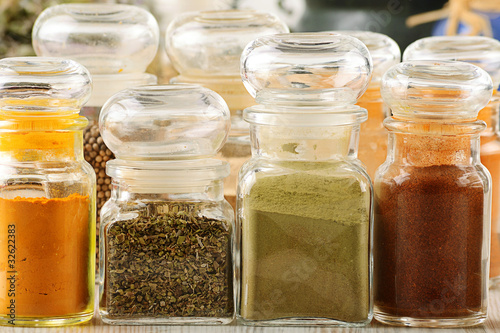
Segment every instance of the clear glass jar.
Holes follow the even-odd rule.
[[[388,36],[378,33],[366,31],[332,31],[335,33],[345,34],[356,38],[363,42],[370,52],[373,64],[373,69],[372,78],[366,92],[360,98],[357,104],[368,111],[368,120],[360,125],[358,157],[364,164],[370,177],[373,178],[376,170],[385,160],[387,155],[387,133],[383,125],[383,120],[390,115],[390,111],[383,102],[380,92],[380,84],[383,74],[392,66],[400,62],[401,56],[401,52],[396,42]]]
[[[0,325],[13,326],[56,326],[74,324],[91,320],[94,309],[95,221],[95,175],[83,156],[82,132],[87,124],[86,118],[78,116],[79,109],[89,97],[91,89],[90,75],[84,67],[73,61],[54,58],[21,57],[0,59],[0,217],[0,242],[2,246],[0,265],[3,277],[0,281]]]
[[[144,9],[132,5],[86,3],[88,4],[63,4],[50,7],[41,13],[33,27],[33,46],[38,56],[62,57],[72,59],[82,64],[90,71],[93,81],[93,93],[80,114],[89,119],[89,124],[84,131],[84,157],[92,166],[97,176],[97,232],[99,229],[101,208],[111,195],[111,178],[105,174],[107,160],[114,159],[114,155],[104,143],[100,134],[98,124],[99,113],[106,100],[119,91],[131,87],[156,83],[156,76],[144,72],[155,56],[159,42],[159,27],[153,16]]]
[[[223,196],[223,180],[229,173],[229,164],[212,158],[225,143],[230,124],[230,115],[226,104],[219,95],[201,86],[183,85],[151,86],[125,90],[113,96],[104,106],[100,118],[101,133],[105,142],[118,158],[107,163],[107,173],[112,179],[111,198],[102,209],[100,271],[100,314],[103,322],[113,324],[201,324],[229,324],[234,318],[234,233],[234,212]]]
[[[489,73],[492,79],[494,89],[498,88],[500,81],[500,42],[492,38],[473,36],[449,36],[447,37],[432,37],[420,39],[409,46],[404,53],[404,60],[439,60],[462,61],[477,65]],[[488,105],[479,112],[478,119],[485,121],[488,127],[480,135],[480,154],[481,162],[490,172],[492,179],[492,203],[491,226],[490,275],[490,285],[500,285],[500,151],[499,106],[500,98],[496,90]]]
[[[242,113],[245,108],[254,104],[254,99],[246,90],[241,80],[240,73],[240,58],[243,48],[251,41],[260,36],[288,32],[288,27],[274,15],[250,10],[221,10],[219,11],[207,11],[188,13],[181,15],[174,19],[167,29],[166,40],[166,50],[175,68],[181,75],[172,78],[171,83],[194,83],[199,84],[215,91],[223,97],[227,103],[231,112],[231,130],[229,138],[226,144],[219,153],[217,157],[230,163],[231,171],[230,176],[225,179],[225,196],[232,206],[236,207],[237,174],[243,163],[250,158],[251,154],[248,124],[242,120]]]
[[[375,318],[382,323],[407,326],[440,327],[469,326],[480,324],[486,320],[489,254],[491,199],[491,177],[488,171],[480,162],[480,133],[485,127],[484,122],[476,120],[478,112],[488,103],[492,93],[492,80],[485,71],[469,63],[436,61],[411,61],[392,67],[384,76],[382,83],[382,96],[394,115],[383,122],[389,132],[389,147],[387,160],[377,171],[374,182],[375,197],[374,242],[374,286]]]
[[[348,35],[312,34],[282,34],[258,38],[247,46],[242,56],[242,76],[246,87],[256,98],[259,105],[244,109],[244,119],[251,124],[252,157],[240,170],[237,203],[241,270],[237,302],[237,317],[246,325],[305,325],[362,326],[370,322],[372,316],[370,235],[372,191],[371,182],[364,168],[356,157],[359,126],[366,118],[366,110],[354,105],[367,87],[371,73],[371,61],[367,48],[358,40]]]

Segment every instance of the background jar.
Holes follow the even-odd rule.
[[[497,89],[500,83],[500,42],[491,38],[483,37],[451,36],[447,37],[434,37],[421,39],[409,45],[404,54],[404,60],[439,60],[462,61],[470,63],[480,67],[490,74],[495,89],[491,101],[480,111],[477,118],[486,122],[487,128],[480,135],[480,154],[481,162],[490,172],[492,179],[492,203],[491,226],[490,275],[490,283],[497,286],[500,282],[500,163],[499,104],[500,100]]]
[[[6,58],[0,61],[0,167],[1,171],[0,212],[2,217],[0,242],[4,245],[0,262],[0,269],[5,273],[0,285],[3,294],[0,298],[0,325],[55,326],[74,324],[91,320],[94,309],[95,221],[95,176],[90,165],[83,158],[82,132],[87,123],[86,118],[78,116],[79,109],[89,97],[91,89],[90,75],[84,67],[73,61],[54,58]]]
[[[107,161],[114,158],[114,154],[106,146],[99,132],[98,121],[101,108],[108,98],[119,91],[131,87],[156,83],[156,76],[144,72],[155,56],[159,42],[159,30],[157,22],[149,12],[136,6],[116,4],[64,4],[51,7],[42,12],[35,23],[33,30],[33,46],[38,56],[64,57],[78,61],[90,71],[93,81],[93,93],[80,114],[90,119],[84,131],[84,157],[93,167],[97,177],[97,231],[100,223],[100,210],[111,194],[111,178],[105,174],[105,165]]]
[[[384,76],[382,83],[382,96],[394,114],[383,122],[390,134],[387,160],[377,171],[374,182],[375,195],[374,246],[374,270],[375,316],[378,321],[389,324],[409,326],[442,327],[467,326],[480,324],[486,319],[491,200],[491,177],[479,158],[479,134],[485,127],[484,121],[476,121],[478,111],[484,107],[491,96],[492,86],[490,76],[480,68],[466,63],[430,61],[412,61],[392,67]]]
[[[199,86],[179,84],[174,86],[152,86],[126,90],[115,95],[106,103],[101,114],[100,125],[104,140],[118,158],[107,163],[107,172],[112,178],[112,196],[102,209],[100,273],[103,283],[100,287],[100,313],[104,322],[116,324],[228,324],[234,319],[234,263],[233,258],[234,212],[223,196],[223,180],[229,173],[228,163],[212,158],[226,141],[229,124],[229,111],[221,97],[209,90]]]
[[[251,41],[259,36],[289,32],[288,27],[276,15],[249,10],[221,10],[219,11],[207,11],[188,13],[179,16],[172,21],[167,30],[166,37],[166,49],[174,67],[180,74],[172,79],[171,83],[192,83],[199,84],[215,91],[221,95],[227,103],[231,113],[231,131],[227,142],[219,153],[217,157],[230,163],[231,171],[230,176],[225,179],[225,196],[234,208],[236,204],[237,175],[241,165],[251,157],[248,124],[241,119],[243,110],[254,103],[253,97],[244,88],[240,75],[240,57],[244,47]]]
[[[387,133],[383,125],[383,120],[390,115],[390,111],[383,102],[380,92],[380,85],[383,74],[392,66],[400,62],[401,52],[396,42],[388,36],[378,33],[366,31],[332,31],[335,33],[345,34],[356,38],[363,42],[370,52],[373,64],[373,71],[370,83],[366,91],[359,99],[357,104],[368,111],[368,117],[367,121],[362,123],[360,131],[358,157],[364,164],[370,177],[373,178],[376,170],[385,160],[387,155]]]
[[[359,124],[366,119],[366,110],[354,105],[357,99],[365,90],[371,74],[371,63],[368,49],[354,37],[328,34],[282,34],[258,38],[247,46],[242,56],[242,76],[246,87],[259,104],[244,110],[244,119],[251,124],[252,158],[240,169],[237,206],[240,235],[241,270],[237,304],[237,316],[245,325],[325,325],[362,326],[370,321],[372,313],[370,291],[371,271],[370,258],[371,183],[365,170],[356,158]]]

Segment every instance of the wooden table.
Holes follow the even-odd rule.
[[[253,333],[318,333],[335,332],[380,333],[403,332],[415,333],[418,332],[436,332],[437,329],[406,328],[386,326],[374,321],[369,326],[362,328],[327,328],[303,327],[299,328],[277,327],[247,327],[234,324],[227,326],[113,326],[103,324],[96,311],[96,315],[90,323],[83,325],[55,328],[33,328],[11,327],[0,327],[0,333],[157,333],[169,332],[174,333]],[[463,328],[447,329],[443,331],[444,333],[453,332],[500,332],[500,288],[490,290],[489,303],[489,309],[488,318],[484,325],[472,328]]]

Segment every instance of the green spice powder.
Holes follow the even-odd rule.
[[[264,176],[258,175],[248,195],[244,197],[244,216],[242,220],[242,263],[241,316],[248,320],[265,320],[292,317],[317,317],[349,322],[365,321],[369,316],[369,228],[370,190],[363,190],[359,179],[304,172],[298,172],[293,174]]]
[[[104,300],[109,317],[120,318],[139,317],[233,317],[233,300],[231,235],[232,231],[229,222],[198,216],[202,208],[200,203],[149,203],[144,211],[140,211],[138,217],[132,220],[117,221],[110,225],[106,233],[106,275]]]

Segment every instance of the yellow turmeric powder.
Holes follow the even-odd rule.
[[[17,197],[13,199],[0,199],[0,322],[30,318],[42,317],[47,319],[79,314],[91,314],[93,310],[94,276],[94,257],[91,252],[94,246],[94,232],[89,219],[91,212],[89,196],[73,194],[65,198],[29,198]]]

